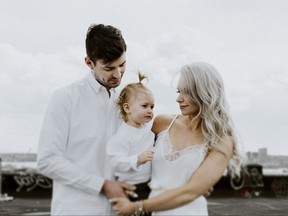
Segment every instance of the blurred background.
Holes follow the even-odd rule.
[[[89,71],[84,62],[85,54],[85,38],[88,27],[93,23],[101,23],[113,25],[121,30],[128,46],[127,55],[127,70],[121,86],[138,79],[135,72],[139,69],[149,76],[148,85],[155,94],[155,113],[179,113],[176,101],[176,92],[171,83],[174,76],[183,65],[195,61],[206,61],[214,65],[223,76],[233,119],[241,138],[242,150],[249,164],[255,164],[257,172],[253,171],[256,183],[251,182],[251,176],[232,185],[228,177],[219,184],[219,189],[224,185],[229,188],[250,186],[248,196],[256,195],[251,189],[265,187],[272,191],[278,184],[278,196],[280,188],[283,196],[287,196],[288,150],[287,136],[288,108],[288,29],[287,25],[288,15],[288,0],[183,0],[179,1],[173,0],[80,0],[27,0],[23,1],[13,0],[0,0],[0,156],[2,160],[2,193],[7,192],[14,194],[42,189],[51,189],[51,182],[35,173],[38,138],[44,113],[52,92],[57,89],[85,76]]]

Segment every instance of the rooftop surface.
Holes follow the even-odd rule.
[[[212,216],[224,215],[233,216],[242,216],[246,215],[261,216],[274,216],[287,215],[288,211],[288,198],[263,198],[259,197],[255,198],[246,198],[224,197],[218,198],[207,198],[208,202],[209,215]],[[50,198],[15,198],[14,200],[7,202],[0,202],[0,215],[15,215],[19,216],[23,215],[30,216],[46,216],[50,215]]]

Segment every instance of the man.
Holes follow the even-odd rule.
[[[116,99],[115,88],[119,86],[126,67],[126,44],[122,36],[121,31],[114,27],[101,24],[90,26],[87,33],[86,40],[86,48],[87,56],[84,60],[91,71],[85,78],[61,89],[56,90],[53,94],[49,103],[43,123],[39,141],[38,152],[38,169],[40,173],[47,176],[53,180],[53,191],[51,207],[51,215],[104,215],[109,213],[110,206],[108,199],[114,197],[125,196],[124,190],[131,191],[135,189],[133,186],[120,182],[108,180],[109,167],[105,164],[106,156],[106,142],[114,133],[120,124],[120,120],[114,105],[114,100]]]

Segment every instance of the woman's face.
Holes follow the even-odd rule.
[[[178,96],[176,99],[177,102],[181,111],[182,115],[190,115],[194,116],[198,114],[199,110],[199,106],[191,100],[191,98],[189,94],[188,93],[187,88],[186,88],[184,79],[181,76],[180,78],[177,86],[177,90]]]

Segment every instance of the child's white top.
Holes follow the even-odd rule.
[[[113,177],[130,184],[136,184],[146,182],[150,179],[151,171],[151,162],[147,162],[137,167],[137,163],[138,155],[147,150],[153,147],[154,141],[154,135],[152,131],[151,132],[152,120],[151,123],[146,124],[143,128],[136,128],[129,125],[123,122],[118,130],[109,140],[107,144],[107,152],[109,163],[111,163]]]

